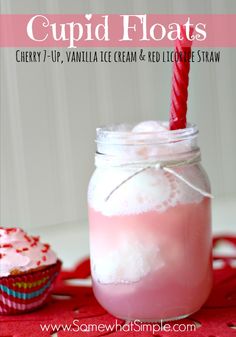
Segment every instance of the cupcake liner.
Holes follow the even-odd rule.
[[[0,278],[0,314],[7,314],[5,315],[22,313],[34,310],[39,307],[43,305],[47,300],[50,293],[53,288],[58,274],[61,268],[61,261],[59,260],[54,264],[49,266],[45,266],[42,270],[36,270],[26,274],[17,275],[5,277]]]

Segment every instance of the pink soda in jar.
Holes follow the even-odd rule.
[[[212,285],[212,263],[211,210],[210,187],[208,178],[200,163],[200,150],[197,143],[198,130],[195,125],[189,124],[185,129],[170,131],[166,122],[149,121],[134,125],[117,125],[97,129],[97,152],[95,158],[96,169],[89,183],[88,196],[90,235],[91,268],[94,294],[99,302],[108,312],[117,317],[128,320],[139,320],[149,322],[173,320],[186,317],[200,309],[210,293]]]

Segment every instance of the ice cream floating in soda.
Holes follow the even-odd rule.
[[[152,121],[145,121],[135,125],[115,125],[97,129],[97,152],[95,156],[96,169],[90,181],[88,192],[88,198],[90,233],[91,264],[94,293],[101,305],[114,315],[123,319],[149,321],[171,320],[185,317],[198,310],[205,302],[210,292],[212,284],[211,239],[211,197],[209,181],[201,164],[200,150],[197,143],[198,131],[195,125],[186,122],[189,63],[174,64],[172,86],[170,122]],[[176,51],[191,52],[191,45],[186,40],[176,43]]]

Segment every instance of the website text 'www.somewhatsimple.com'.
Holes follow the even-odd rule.
[[[134,332],[138,333],[145,332],[150,332],[154,334],[158,332],[194,332],[197,328],[195,324],[188,324],[180,323],[171,324],[163,322],[157,323],[143,323],[139,320],[123,323],[125,324],[120,324],[117,320],[113,323],[108,324],[102,323],[82,323],[79,319],[75,319],[69,324],[40,324],[40,328],[42,332],[46,332],[46,331],[54,333],[59,331],[79,333],[98,332],[102,333],[107,332],[107,333],[112,332],[120,331],[127,332]]]

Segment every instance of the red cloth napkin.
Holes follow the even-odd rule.
[[[176,324],[181,324],[182,331],[177,332],[171,331],[172,332],[159,331],[155,333],[151,331],[127,332],[130,323],[117,319],[109,314],[99,305],[94,296],[90,286],[73,285],[69,284],[70,280],[76,280],[90,278],[90,271],[89,258],[82,261],[72,271],[62,271],[59,277],[56,287],[48,304],[42,308],[34,312],[22,315],[10,316],[0,316],[0,337],[38,337],[45,336],[49,337],[100,336],[121,336],[134,337],[161,336],[227,337],[236,336],[236,253],[231,256],[215,256],[214,260],[221,264],[220,268],[214,270],[214,285],[213,290],[207,302],[200,311],[183,320],[170,323],[171,329]],[[98,325],[103,323],[107,325],[110,324],[110,331],[84,331],[89,324]],[[223,240],[236,246],[236,237],[219,237],[214,239],[214,246]],[[185,331],[188,324],[192,324],[194,323],[197,329],[196,331]],[[140,330],[146,330],[142,326],[140,324]],[[123,324],[125,331],[120,330]]]

